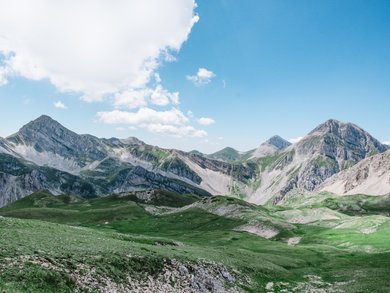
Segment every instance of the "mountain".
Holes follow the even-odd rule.
[[[37,119],[25,125],[15,134],[7,138],[8,142],[13,145],[14,151],[22,157],[39,165],[45,165],[75,174],[79,173],[83,168],[92,163],[103,159],[108,155],[105,147],[99,139],[90,135],[79,135],[71,131],[64,127],[59,123],[48,116],[43,115]]]
[[[230,147],[227,147],[215,153],[206,156],[212,159],[224,161],[236,161],[240,159],[241,157],[241,156],[240,152]]]
[[[207,157],[212,159],[219,160],[227,162],[242,161],[264,157],[272,155],[286,148],[292,144],[277,135],[272,137],[262,144],[256,149],[244,152],[240,152],[231,147],[227,147],[219,151],[212,154],[206,155]]]
[[[252,153],[251,158],[260,158],[273,155],[278,152],[286,148],[292,144],[279,136],[277,135],[272,137],[265,142],[263,143]]]
[[[307,191],[314,191],[327,179],[340,172],[373,155],[385,152],[389,147],[382,144],[361,128],[353,124],[329,120],[315,128],[299,142],[293,145],[278,136],[273,137],[264,143],[255,151],[241,153],[231,148],[226,148],[211,155],[206,155],[199,152],[186,152],[149,145],[133,137],[126,139],[112,138],[108,139],[98,138],[91,135],[81,135],[69,130],[48,116],[42,116],[22,127],[16,134],[6,138],[0,138],[0,206],[25,196],[39,189],[47,189],[54,194],[69,193],[80,194],[86,197],[97,196],[113,193],[150,189],[160,189],[183,194],[212,195],[233,195],[258,204],[278,203],[288,194],[296,190]]]
[[[269,201],[277,203],[289,192],[298,189],[305,191],[312,191],[316,188],[328,178],[337,173],[354,165],[358,162],[372,155],[386,151],[389,147],[382,144],[361,128],[351,123],[345,123],[332,119],[320,125],[313,130],[299,142],[271,156],[258,159],[257,163],[260,167],[260,173],[257,179],[259,186],[249,197],[249,201],[257,203],[265,203]]]
[[[4,138],[0,137],[0,153],[12,154],[13,152],[11,147],[10,147],[8,142]]]
[[[45,188],[50,189],[52,193],[57,195],[67,193],[79,194],[80,196],[91,197],[96,196],[97,193],[101,193],[100,187],[97,186],[77,176],[55,169],[47,167],[41,167],[32,163],[8,154],[0,153],[0,207],[4,206],[36,191]]]
[[[44,115],[22,127],[17,133],[0,141],[0,152],[7,154],[23,165],[28,164],[30,169],[36,170],[51,169],[56,170],[83,182],[88,182],[91,186],[91,195],[102,195],[114,192],[122,192],[149,188],[160,189],[181,193],[187,193],[203,195],[216,194],[229,194],[232,183],[239,186],[254,176],[254,169],[247,163],[233,165],[228,163],[207,158],[200,154],[183,152],[176,150],[164,149],[146,144],[136,138],[120,139],[114,138],[102,139],[89,135],[79,135],[69,130],[48,116]],[[0,195],[2,204],[27,195],[36,190],[44,188],[55,194],[66,192],[78,193],[77,189],[63,189],[44,179],[27,178],[35,183],[25,187],[26,174],[18,175],[23,177],[16,177],[4,168],[2,172],[4,189],[0,190]]]
[[[341,195],[363,194],[372,195],[383,195],[390,194],[390,151],[386,151],[385,153],[378,154],[365,159],[348,169],[336,174],[324,182],[319,188],[320,191],[326,191]]]

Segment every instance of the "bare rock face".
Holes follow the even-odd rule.
[[[262,172],[260,176],[262,183],[259,188],[250,198],[250,202],[260,203],[264,203],[271,200],[275,205],[288,193],[296,189],[307,191],[311,191],[315,190],[327,179],[343,170],[347,169],[362,160],[373,155],[385,152],[389,147],[382,144],[361,128],[351,123],[343,123],[336,120],[329,120],[314,129],[299,142],[272,156],[260,159],[260,164],[268,163],[267,167]]]
[[[277,135],[272,137],[265,142],[260,145],[253,153],[251,157],[251,159],[258,158],[260,158],[273,155],[278,152],[286,148],[291,145],[291,143]]]
[[[55,154],[66,159],[74,159],[79,166],[83,167],[89,162],[102,159],[107,156],[107,154],[101,142],[97,138],[90,135],[79,135],[67,129],[59,123],[48,116],[43,115],[27,124],[20,129],[18,133],[7,138],[7,140],[20,148],[31,149],[41,153],[45,152]]]
[[[337,174],[325,181],[322,185],[318,187],[318,190],[330,192],[341,195],[360,194],[375,195],[385,195],[390,193],[390,151],[385,151],[387,152],[372,156],[363,160],[352,167]]]
[[[17,133],[5,139],[0,138],[0,155],[8,155],[4,160],[0,160],[0,175],[3,183],[0,187],[0,206],[30,194],[40,189],[49,189],[53,194],[74,193],[85,196],[97,196],[112,193],[154,188],[180,193],[204,195],[225,193],[229,189],[231,182],[244,182],[251,179],[255,173],[253,167],[245,163],[239,164],[232,164],[210,159],[204,156],[151,146],[144,143],[136,138],[120,139],[115,138],[105,139],[98,138],[91,135],[79,135],[69,130],[48,116],[44,115],[22,127]],[[13,174],[13,162],[22,173]]]
[[[201,195],[220,195],[233,194],[246,197],[249,201],[260,204],[268,202],[278,203],[286,194],[296,189],[307,191],[314,191],[327,179],[340,172],[373,155],[385,152],[389,147],[382,144],[361,128],[353,124],[330,120],[318,126],[299,142],[293,145],[278,136],[273,137],[264,143],[255,151],[240,153],[230,147],[216,153],[216,159],[198,152],[185,152],[148,145],[135,138],[121,139],[114,138],[103,139],[88,135],[79,135],[69,130],[56,121],[47,116],[42,116],[22,127],[16,134],[6,138],[0,138],[0,206],[41,189],[49,189],[53,194],[74,193],[85,196],[98,196],[115,192],[122,192],[146,189],[161,189],[181,193],[189,193]],[[356,185],[367,181],[373,173],[372,169],[366,167],[357,172],[355,182],[349,180],[343,193],[354,190]]]
[[[357,162],[363,159],[369,155],[372,155],[386,151],[388,147],[382,144],[361,128],[354,124],[341,122],[331,119],[320,125],[312,131],[301,141],[297,145],[297,150],[298,154],[308,155],[311,154],[320,154],[340,162],[345,161]]]
[[[328,178],[342,170],[354,165],[358,162],[374,154],[382,153],[387,150],[387,146],[382,144],[361,128],[351,123],[344,123],[334,120],[329,120],[322,124],[309,133],[307,137],[297,144],[296,153],[307,157],[311,157],[311,160],[301,172],[301,177],[298,183],[298,187],[311,191],[317,187]]]

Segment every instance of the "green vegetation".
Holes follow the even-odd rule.
[[[280,159],[286,155],[286,154],[282,152],[283,153],[277,153],[274,155],[269,156],[261,158],[258,161],[259,168],[261,172],[265,171],[268,168],[272,168]]]
[[[337,162],[334,160],[325,156],[318,156],[313,160],[312,164],[321,168],[325,168],[333,166],[337,168]]]
[[[172,260],[195,264],[202,260],[212,263],[220,263],[236,273],[237,285],[247,292],[307,292],[321,289],[325,292],[387,292],[390,279],[390,221],[385,215],[389,210],[389,197],[377,198],[360,195],[349,198],[335,198],[328,194],[322,194],[307,207],[281,206],[266,208],[253,205],[236,198],[222,197],[202,198],[159,191],[117,194],[103,198],[85,199],[76,196],[64,195],[56,197],[45,191],[41,191],[1,209],[0,226],[0,290],[7,292],[23,291],[36,292],[70,292],[82,288],[81,283],[90,288],[95,288],[85,280],[92,279],[104,287],[109,281],[115,284],[125,284],[129,275],[134,280],[141,280],[160,275]],[[238,229],[248,225],[262,229],[266,227],[278,230],[278,234],[268,239]],[[291,245],[287,245],[293,239],[300,239]],[[355,201],[360,209],[354,208]]]

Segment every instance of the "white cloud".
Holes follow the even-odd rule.
[[[97,113],[98,119],[102,122],[108,124],[117,124],[128,125],[132,128],[136,126],[145,129],[150,132],[160,134],[164,134],[179,137],[198,137],[198,138],[207,136],[207,132],[203,130],[199,130],[188,124],[189,122],[189,118],[179,110],[175,108],[165,111],[159,111],[149,108],[142,108],[135,112],[132,112],[116,110],[107,112],[101,112]]]
[[[8,71],[6,67],[0,67],[0,86],[4,85],[8,83],[7,77]]]
[[[123,127],[116,127],[115,130],[119,132],[125,131],[125,128]]]
[[[180,103],[179,94],[180,93],[176,92],[172,93],[163,88],[161,85],[157,85],[156,87],[151,94],[150,98],[152,104],[160,106],[165,106],[170,104],[171,103],[175,105],[177,105]]]
[[[67,106],[61,101],[56,101],[58,102],[54,102],[54,107],[60,109],[67,109]]]
[[[106,112],[98,112],[97,115],[100,121],[109,124],[128,124],[132,125],[151,124],[171,124],[180,125],[184,124],[188,122],[188,118],[179,110],[174,108],[170,110],[164,111],[157,111],[153,109],[149,108],[142,108],[135,112],[130,112],[117,110]]]
[[[383,141],[385,142],[381,142],[384,144],[390,146],[390,141]]]
[[[199,86],[207,84],[211,82],[212,78],[214,78],[216,75],[211,71],[205,68],[199,68],[197,73],[194,75],[188,75],[186,78],[192,82],[197,86]]]
[[[131,89],[120,93],[117,93],[114,97],[114,106],[118,108],[122,106],[130,109],[139,108],[147,105],[146,96],[150,94],[150,90],[148,89],[141,89],[135,90]]]
[[[155,73],[161,62],[174,60],[171,53],[177,52],[187,39],[192,27],[200,18],[193,13],[196,6],[195,0],[118,0],[114,1],[104,0],[85,1],[73,0],[0,0],[0,54],[4,56],[0,72],[0,84],[6,84],[8,76],[20,76],[34,80],[47,79],[61,91],[81,93],[86,101],[102,100],[106,96],[120,95],[133,90],[145,88]]]
[[[298,142],[303,139],[302,135],[301,137],[293,138],[289,139],[288,141],[293,144],[297,143]]]
[[[193,127],[188,125],[180,126],[173,125],[157,124],[148,124],[141,126],[145,128],[150,132],[162,134],[175,136],[176,137],[194,137],[201,138],[207,136],[207,132],[203,130],[198,130]]]
[[[201,125],[206,126],[211,125],[215,123],[215,120],[211,118],[207,118],[204,117],[200,118],[196,121]]]

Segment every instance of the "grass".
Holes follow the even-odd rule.
[[[201,259],[223,264],[250,278],[251,282],[243,282],[240,287],[247,292],[264,292],[268,282],[273,282],[275,292],[283,290],[302,292],[322,288],[327,292],[337,289],[343,292],[387,292],[390,279],[390,221],[382,215],[374,215],[375,209],[371,209],[371,215],[343,215],[341,220],[333,220],[332,225],[320,221],[307,225],[282,223],[289,220],[268,209],[252,205],[235,198],[216,197],[197,201],[198,198],[167,193],[158,193],[154,202],[145,203],[133,194],[125,194],[95,199],[83,199],[73,196],[54,197],[43,191],[0,210],[0,214],[8,218],[0,218],[0,288],[7,292],[27,291],[62,292],[73,292],[78,285],[74,278],[74,273],[84,269],[92,271],[95,279],[100,280],[108,277],[120,284],[129,276],[142,279],[160,273],[166,261],[174,259],[186,262],[197,262]],[[234,231],[237,227],[254,219],[278,223],[279,235],[273,239],[269,240],[244,232]],[[219,216],[212,210],[230,206],[240,206],[242,211],[237,217]],[[363,224],[377,221],[378,217],[384,220],[373,233],[365,234],[359,231]],[[153,207],[161,210],[163,205],[171,205],[165,213],[154,215],[147,212],[144,208]],[[303,237],[297,246],[287,246],[288,237]],[[278,207],[278,211],[288,215],[290,207]],[[311,276],[319,277],[321,281],[310,281]],[[184,206],[192,203],[196,203],[191,209]],[[386,208],[381,205],[380,214]]]

